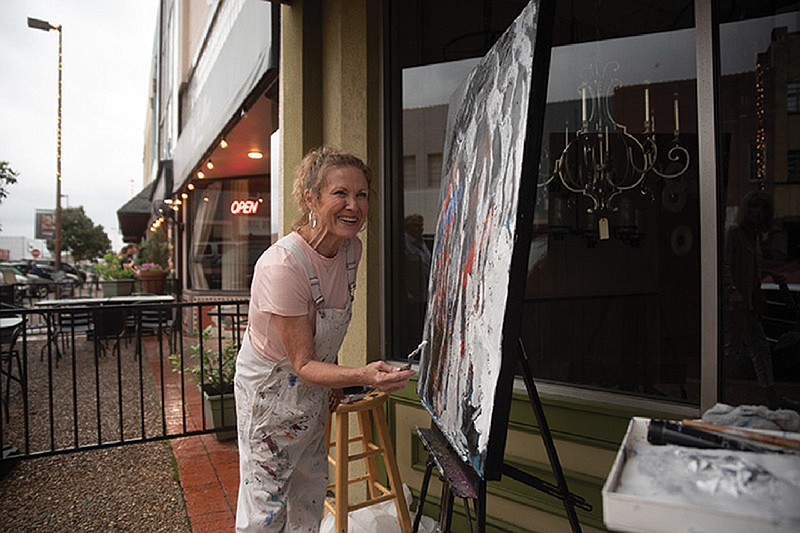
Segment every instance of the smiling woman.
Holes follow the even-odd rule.
[[[367,221],[370,170],[357,156],[332,148],[325,147],[309,152],[297,169],[293,192],[300,214],[292,232],[267,249],[257,262],[251,292],[248,321],[250,325],[237,359],[235,389],[241,474],[237,515],[237,531],[250,531],[266,523],[268,527],[259,531],[318,530],[327,482],[328,467],[324,429],[328,412],[335,410],[342,397],[342,387],[365,386],[391,393],[405,386],[414,371],[398,369],[380,360],[358,368],[341,367],[336,360],[350,321],[357,266],[362,255],[362,244],[357,235]]]

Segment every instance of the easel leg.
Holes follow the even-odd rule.
[[[440,530],[444,533],[450,533],[452,526],[452,520],[454,497],[449,483],[445,481],[442,485],[441,504],[439,516],[439,524]]]
[[[469,532],[472,533],[474,532],[471,512],[469,504],[469,498],[462,498],[463,504],[464,504],[465,514],[466,519]]]
[[[478,525],[478,533],[485,533],[486,529],[487,511],[486,493],[487,487],[486,481],[482,480],[480,483],[476,505],[476,513]]]
[[[531,404],[540,428],[540,433],[546,449],[553,473],[556,479],[559,493],[564,505],[565,511],[573,533],[581,532],[580,524],[576,514],[572,497],[567,486],[566,479],[562,470],[545,414],[531,372],[528,359],[521,340],[519,340],[519,347],[520,361],[524,380]]]
[[[420,496],[414,521],[412,533],[418,533],[422,515],[423,508],[425,503],[430,480],[435,463],[432,457],[429,456],[421,487]]]

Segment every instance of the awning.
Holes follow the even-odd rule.
[[[120,208],[117,211],[117,215],[124,242],[129,243],[139,243],[146,232],[152,211],[151,204],[152,195],[157,181],[152,181]]]
[[[196,94],[189,90],[191,112],[183,126],[172,156],[174,164],[174,187],[180,187],[230,120],[244,111],[243,105],[256,87],[264,78],[267,72],[278,68],[279,54],[279,18],[280,6],[264,2],[245,2],[235,18],[228,22],[230,27],[216,54],[207,54],[201,61],[214,63],[202,65],[208,72],[204,82]]]

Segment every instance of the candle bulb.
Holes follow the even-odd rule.
[[[585,123],[587,119],[586,95],[586,87],[582,88],[582,122]]]
[[[603,138],[603,136],[602,132],[598,131],[598,145],[599,159],[601,166],[604,162]]]
[[[674,96],[674,115],[675,131],[676,135],[678,133],[680,128],[679,119],[679,102],[677,93],[675,93]]]
[[[565,149],[567,145],[568,147],[569,142],[568,123],[566,123],[565,126]]]
[[[650,117],[649,100],[649,89],[645,88],[644,96],[645,100],[645,122],[649,121]]]

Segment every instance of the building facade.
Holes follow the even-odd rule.
[[[631,416],[693,418],[718,402],[734,404],[800,400],[800,350],[794,342],[800,286],[800,32],[799,2],[697,2],[557,1],[539,174],[534,212],[522,337],[570,488],[595,506],[591,513],[578,512],[585,531],[604,530],[600,490]],[[184,300],[216,299],[247,294],[254,262],[263,249],[287,231],[296,211],[291,198],[293,170],[307,150],[328,143],[359,153],[376,172],[353,318],[340,358],[341,365],[359,365],[378,358],[401,359],[421,339],[428,282],[424,255],[409,254],[406,227],[422,224],[422,242],[431,250],[437,218],[448,104],[453,91],[528,2],[430,0],[423,2],[352,0],[163,0],[154,75],[152,172],[157,183],[153,197],[173,235]],[[764,305],[756,311],[767,346],[774,398],[761,386],[750,354],[731,346],[745,334],[734,306],[725,233],[743,218],[742,200],[752,191],[763,191],[774,205],[773,216],[751,242],[756,280],[747,297]],[[568,528],[560,501],[505,479],[489,485],[489,526],[494,531],[562,531]],[[415,491],[420,488],[426,457],[414,430],[431,424],[411,385],[390,400],[390,420],[403,480]],[[508,462],[549,480],[549,464],[522,382],[515,385],[506,456]],[[602,177],[569,150],[586,142],[605,155]],[[263,159],[246,157],[258,150]]]

